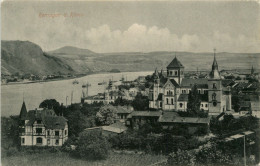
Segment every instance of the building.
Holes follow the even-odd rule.
[[[192,134],[199,130],[199,128],[203,128],[204,132],[208,133],[207,132],[209,131],[210,119],[209,117],[205,118],[193,117],[183,117],[179,116],[176,112],[168,111],[164,111],[162,115],[159,117],[158,122],[162,125],[163,129],[171,129],[175,126],[176,127],[180,127],[180,128],[185,126],[190,134]]]
[[[89,131],[94,130],[99,131],[101,132],[103,136],[110,137],[122,134],[126,132],[128,128],[122,123],[121,122],[117,122],[108,126],[101,126],[89,128],[86,128],[85,131]]]
[[[207,110],[210,115],[217,115],[222,112],[231,110],[231,92],[230,87],[225,85],[220,75],[218,68],[218,64],[216,58],[216,54],[214,50],[214,58],[211,71],[209,74],[209,78],[196,79],[188,78],[184,78],[184,67],[179,60],[175,57],[172,61],[167,67],[167,75],[165,76],[161,73],[160,75],[156,68],[154,75],[154,82],[149,91],[149,107],[154,109],[165,110],[186,111],[187,109],[188,95],[192,87],[196,84],[198,88],[199,93],[203,99],[201,103],[201,109]]]
[[[55,110],[49,109],[38,109],[27,111],[25,104],[25,102],[23,102],[19,117],[20,117],[19,134],[20,134],[21,142],[21,146],[62,146],[64,143],[68,138],[68,127],[67,120],[62,116],[57,116],[54,111]]]

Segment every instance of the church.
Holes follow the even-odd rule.
[[[156,68],[154,75],[154,81],[153,85],[149,88],[149,108],[168,111],[186,111],[187,109],[188,95],[192,88],[196,83],[201,102],[200,108],[203,110],[208,111],[209,115],[218,115],[223,112],[227,111],[231,111],[231,91],[230,87],[225,85],[224,81],[221,77],[218,68],[218,64],[216,58],[216,54],[214,50],[214,57],[211,71],[209,74],[209,78],[197,79],[188,78],[184,78],[184,67],[180,61],[175,57],[167,67],[167,74],[164,74],[162,70],[160,74]]]

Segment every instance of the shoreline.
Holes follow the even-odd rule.
[[[61,78],[46,80],[33,81],[23,82],[19,82],[3,83],[5,84],[1,83],[1,86],[13,85],[26,84],[40,83],[51,82],[56,81],[67,80],[71,80],[87,76],[97,74],[113,74],[118,73],[133,72],[151,72],[149,71],[123,71],[119,72],[95,72],[87,74],[83,74],[78,76],[66,78]]]

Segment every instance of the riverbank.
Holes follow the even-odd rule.
[[[80,78],[91,75],[98,74],[113,74],[116,72],[92,72],[94,73],[90,73],[79,75],[77,75],[73,77],[64,77],[52,79],[44,80],[29,81],[17,82],[1,83],[1,85],[11,85],[26,84],[40,83],[51,82],[56,81],[67,80],[71,80]],[[128,72],[127,70],[126,72]],[[131,72],[130,70],[129,72]]]

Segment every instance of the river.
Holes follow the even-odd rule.
[[[27,110],[38,108],[41,102],[46,99],[56,99],[57,101],[66,105],[66,100],[68,105],[71,104],[71,98],[73,103],[79,103],[81,98],[82,90],[82,84],[88,83],[92,85],[89,88],[89,95],[94,95],[98,93],[104,92],[104,85],[98,85],[98,83],[104,81],[108,82],[109,79],[114,79],[112,80],[116,81],[120,80],[123,75],[128,81],[136,79],[139,76],[143,76],[153,73],[151,72],[125,72],[121,73],[116,73],[96,74],[85,76],[77,79],[79,82],[79,84],[73,84],[74,79],[54,81],[37,83],[24,84],[2,85],[1,88],[1,115],[3,116],[18,115],[22,106],[23,98],[26,104]]]

